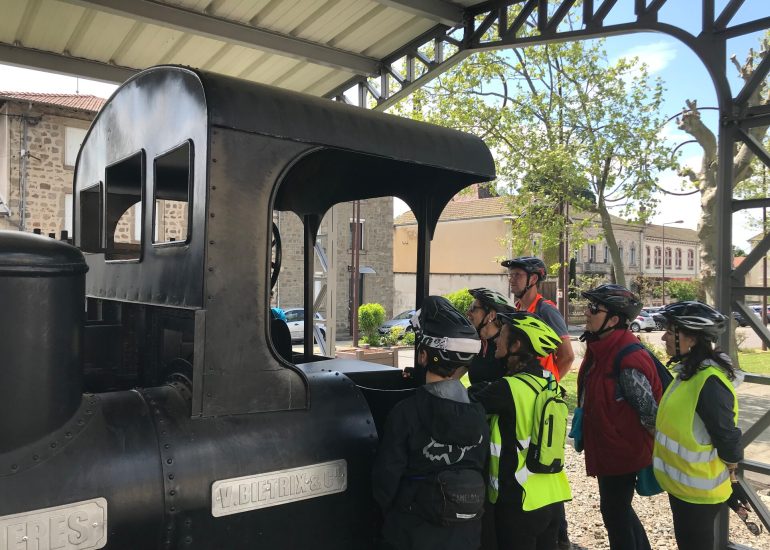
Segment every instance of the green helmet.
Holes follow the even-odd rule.
[[[551,327],[535,314],[523,312],[497,314],[498,318],[505,324],[518,333],[526,337],[535,353],[539,356],[544,357],[555,351],[561,343],[561,339]]]
[[[509,301],[509,299],[498,291],[483,287],[479,288],[471,289],[468,292],[486,308],[491,309],[499,313],[512,313],[516,311],[515,305]]]

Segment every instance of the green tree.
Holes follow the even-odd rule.
[[[398,108],[401,114],[475,133],[489,144],[497,161],[497,189],[509,197],[512,215],[510,240],[513,253],[539,254],[560,244],[568,227],[572,248],[585,244],[585,227],[599,226],[608,244],[617,283],[625,284],[624,272],[608,209],[615,207],[634,217],[651,215],[657,203],[654,181],[657,172],[672,166],[670,150],[661,140],[658,132],[663,120],[658,113],[664,91],[661,82],[650,80],[645,66],[634,59],[609,63],[602,41],[552,44],[518,49],[503,53],[487,52],[476,54],[415,94]],[[563,215],[565,203],[590,215],[570,218]]]
[[[691,281],[670,281],[666,282],[666,286],[667,294],[671,296],[672,301],[685,301],[702,299],[703,291],[701,283],[696,280]]]
[[[358,318],[359,326],[364,335],[364,340],[371,345],[377,345],[381,342],[378,331],[378,327],[385,321],[385,310],[383,306],[377,303],[367,303],[360,306],[358,312]]]

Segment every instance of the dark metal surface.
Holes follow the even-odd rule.
[[[69,244],[23,232],[0,232],[0,317],[0,374],[0,454],[30,443],[60,427],[80,405],[82,386],[81,352],[84,296],[83,291],[86,267],[80,252]]]

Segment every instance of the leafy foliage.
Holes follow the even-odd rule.
[[[666,287],[667,295],[671,296],[672,301],[702,300],[705,296],[701,282],[694,279],[694,281],[666,281]]]
[[[403,336],[405,332],[404,327],[400,326],[393,326],[390,330],[386,335],[382,337],[382,344],[387,346],[391,346],[398,345]]]
[[[466,287],[464,288],[448,294],[444,296],[458,311],[464,314],[469,308],[473,301],[473,298]]]
[[[625,284],[622,266],[608,208],[617,207],[634,218],[652,215],[657,203],[655,181],[658,172],[673,166],[671,152],[658,133],[663,119],[658,113],[663,93],[662,83],[649,78],[646,67],[635,59],[621,59],[611,65],[600,41],[552,44],[516,49],[509,52],[481,52],[471,57],[395,108],[403,115],[474,133],[484,139],[493,151],[497,166],[497,190],[508,197],[511,213],[510,247],[514,255],[526,253],[540,254],[559,245],[568,227],[572,247],[580,247],[587,241],[586,227],[600,227],[609,245],[618,283]],[[564,216],[567,202],[579,216]]]
[[[371,345],[378,345],[380,342],[380,337],[378,333],[378,328],[385,320],[385,310],[383,306],[377,303],[367,303],[360,306],[358,312],[358,319],[359,327],[364,336],[365,342]]]

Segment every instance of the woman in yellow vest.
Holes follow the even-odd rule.
[[[675,536],[680,550],[714,548],[714,522],[732,493],[731,479],[738,462],[744,457],[740,443],[741,431],[737,426],[738,404],[733,384],[736,374],[728,356],[714,349],[714,343],[727,326],[727,318],[709,306],[698,302],[687,301],[668,305],[660,312],[666,319],[667,327],[662,339],[675,366],[676,377],[662,397],[657,414],[653,462],[655,475],[662,488],[668,493],[674,521]]]
[[[559,517],[557,504],[571,499],[571,491],[563,468],[556,473],[532,473],[528,453],[536,416],[535,405],[538,394],[548,388],[557,389],[558,385],[550,372],[543,369],[538,359],[554,351],[561,341],[558,335],[536,315],[522,312],[497,314],[503,325],[497,341],[496,357],[504,360],[507,367],[507,376],[492,383],[475,384],[468,389],[471,399],[480,402],[491,417],[489,481],[487,492],[494,516],[498,550],[551,550],[556,548]],[[561,441],[562,461],[559,466],[563,466],[563,434],[553,439]]]

